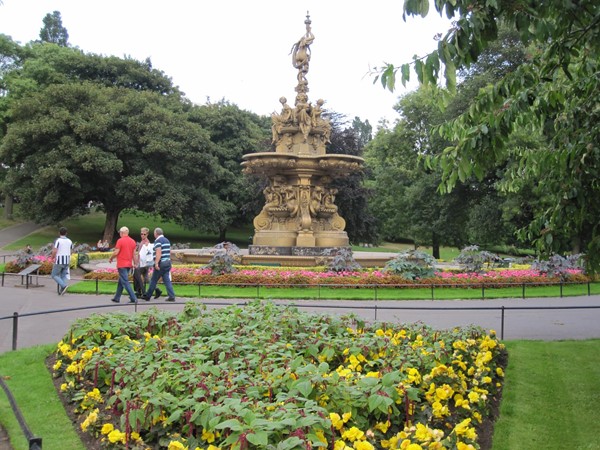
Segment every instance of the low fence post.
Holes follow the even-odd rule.
[[[17,346],[18,328],[18,312],[14,312],[13,315],[13,326],[12,345],[12,349],[13,351],[17,350]]]
[[[482,293],[482,300],[485,300],[485,285],[483,284],[481,285]]]
[[[560,287],[560,298],[563,298],[563,282],[561,281],[559,285]]]
[[[501,332],[500,336],[501,340],[504,340],[504,333],[505,315],[505,308],[503,305],[501,308]]]
[[[523,299],[527,298],[525,296],[525,283],[523,283],[522,286],[522,297]]]
[[[99,295],[99,280],[97,277],[95,280],[95,285],[96,295]]]
[[[431,284],[431,300],[434,300],[434,284]]]

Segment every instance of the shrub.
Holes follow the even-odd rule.
[[[346,247],[342,247],[334,249],[328,249],[323,252],[323,256],[333,256],[332,260],[329,262],[328,266],[329,270],[336,272],[345,272],[357,270],[361,268],[360,264],[357,263],[353,256],[352,248]]]
[[[393,273],[399,275],[408,280],[413,280],[423,278],[432,278],[435,274],[435,259],[430,255],[420,251],[414,250],[410,250],[400,254],[385,265],[383,271]]]
[[[548,275],[550,277],[558,277],[561,281],[565,281],[573,270],[582,268],[583,254],[570,255],[566,257],[563,257],[557,254],[553,254],[548,260],[537,260],[531,265],[532,269],[537,270],[541,273]]]
[[[484,265],[488,268],[493,267],[494,264],[500,261],[499,255],[486,251],[480,251],[478,246],[472,245],[473,246],[468,246],[462,249],[460,254],[455,258],[455,262],[461,265],[466,271],[470,272],[479,273],[483,271]]]

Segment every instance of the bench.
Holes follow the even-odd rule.
[[[35,287],[40,286],[38,280],[39,270],[41,266],[40,264],[32,264],[24,269],[17,274],[21,276],[21,286],[24,286],[28,289],[30,285]],[[35,285],[33,282],[33,275],[36,279]]]

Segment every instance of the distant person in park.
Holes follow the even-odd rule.
[[[148,290],[142,298],[147,301],[150,300],[150,296],[154,291],[158,282],[159,278],[162,278],[164,284],[168,295],[167,301],[175,301],[175,294],[172,286],[171,277],[171,267],[172,267],[170,251],[171,246],[169,241],[163,234],[163,230],[160,228],[155,228],[154,233],[155,239],[153,248],[154,252],[154,269]],[[154,297],[157,298],[160,294],[159,295]]]
[[[138,298],[143,297],[149,278],[149,271],[154,265],[154,261],[153,244],[148,240],[149,228],[143,227],[140,231],[141,240],[137,245],[137,259],[138,263],[134,271],[134,288],[138,297]],[[157,287],[155,290],[155,298],[158,298],[162,292]]]
[[[106,241],[99,240],[97,244],[97,247],[98,251],[106,252],[110,250],[110,244]]]
[[[112,263],[113,259],[116,259],[119,278],[115,295],[111,300],[118,304],[124,288],[129,295],[131,304],[137,302],[137,298],[134,291],[129,282],[129,275],[133,267],[137,265],[135,259],[137,258],[136,251],[137,244],[129,235],[129,229],[124,226],[119,229],[120,238],[117,241],[114,250],[109,259],[109,262]]]
[[[51,257],[53,262],[53,266],[51,275],[58,285],[59,289],[58,291],[59,295],[64,295],[68,288],[69,270],[71,255],[73,244],[71,240],[67,236],[67,230],[64,226],[59,229],[59,237],[54,241]]]

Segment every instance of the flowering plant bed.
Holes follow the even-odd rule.
[[[483,285],[487,287],[500,287],[515,284],[543,285],[559,283],[561,280],[557,277],[550,277],[536,270],[494,270],[481,274],[474,273],[436,272],[434,277],[411,280],[407,280],[401,276],[378,270],[374,270],[343,272],[321,271],[298,269],[244,269],[231,273],[220,275],[212,275],[211,270],[201,267],[181,267],[175,266],[171,272],[173,281],[177,283],[200,283],[207,284],[244,285],[260,284],[266,286],[314,285],[351,286],[356,287],[378,285],[385,285],[397,287],[413,287],[421,285],[451,286],[462,287],[472,284]],[[117,280],[118,276],[117,271],[113,269],[100,269],[85,275],[85,279]],[[588,276],[577,270],[571,270],[568,276],[568,281],[575,283],[585,283],[591,280]]]
[[[341,317],[308,314],[269,303],[254,302],[244,308],[236,306],[208,311],[199,304],[188,303],[180,315],[154,309],[137,315],[121,314],[96,315],[77,321],[57,348],[54,374],[62,380],[61,394],[73,402],[79,415],[78,426],[110,448],[227,449],[354,449],[358,450],[414,448],[473,450],[480,447],[480,437],[490,424],[492,404],[500,398],[506,352],[493,333],[475,327],[438,331],[423,325],[366,325],[349,316]]]

